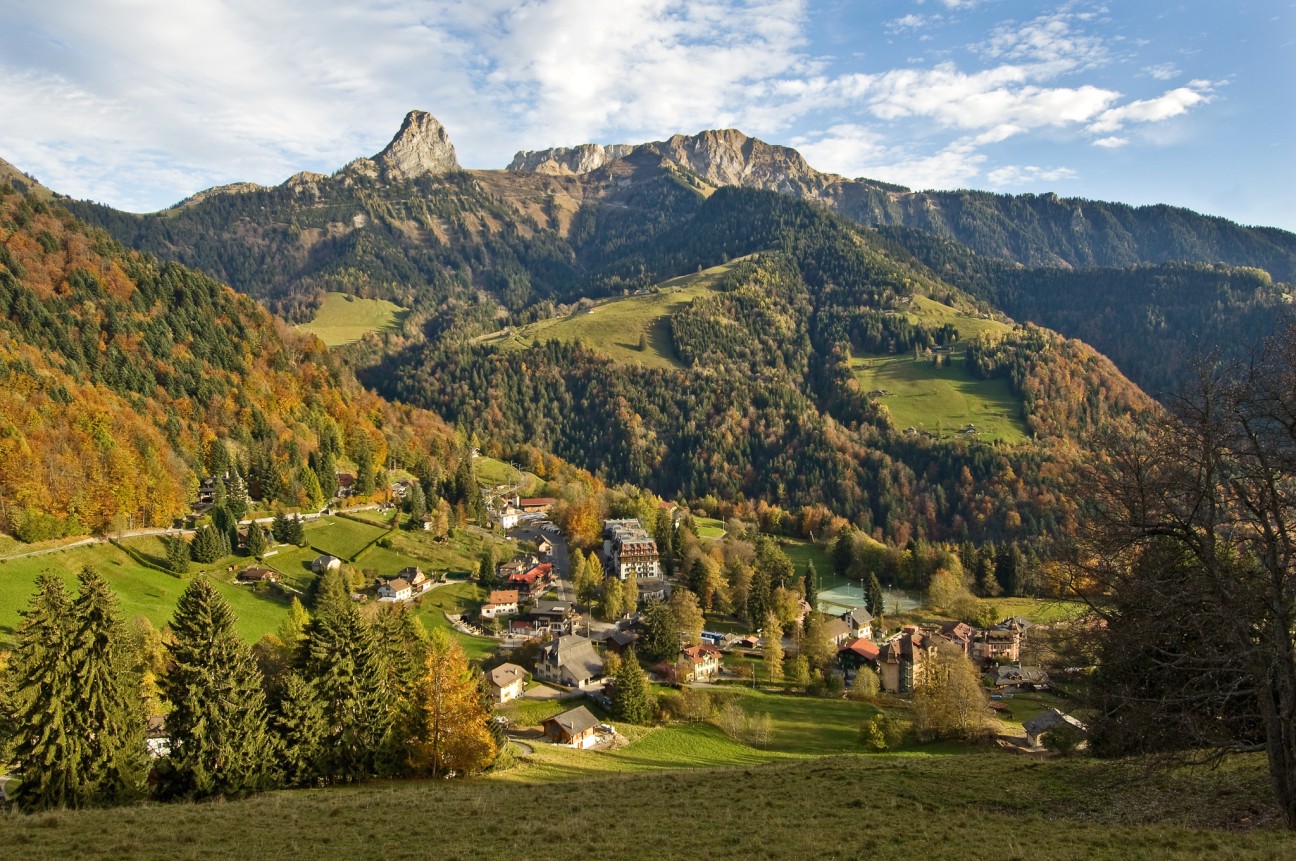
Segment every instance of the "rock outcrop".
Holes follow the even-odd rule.
[[[399,131],[383,151],[372,159],[393,178],[407,179],[425,175],[437,175],[460,170],[454,148],[445,129],[435,117],[423,111],[414,110],[407,114]]]
[[[629,154],[637,148],[633,145],[616,144],[612,145],[585,144],[573,147],[563,147],[534,151],[521,151],[516,154],[507,169],[511,171],[526,172],[558,176],[586,174]]]

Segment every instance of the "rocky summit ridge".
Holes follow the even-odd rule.
[[[372,159],[396,179],[408,179],[426,175],[437,175],[460,170],[454,147],[445,129],[439,121],[429,113],[414,109],[407,114],[399,131],[386,147]]]

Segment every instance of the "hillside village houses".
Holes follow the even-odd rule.
[[[504,704],[523,695],[527,673],[523,667],[512,663],[506,663],[488,672],[487,681],[493,701],[497,704]]]
[[[583,689],[591,685],[603,672],[603,660],[595,650],[592,641],[579,635],[570,634],[561,636],[542,646],[535,663],[535,677],[569,687]]]
[[[635,576],[638,589],[637,602],[641,605],[654,600],[665,600],[669,594],[669,587],[662,572],[658,548],[655,541],[637,519],[605,520],[603,534],[603,562],[608,576],[615,576],[624,581],[631,573]]]

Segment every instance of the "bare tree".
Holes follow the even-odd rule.
[[[1296,329],[1289,329],[1244,368],[1227,368],[1202,362],[1192,391],[1172,402],[1166,413],[1109,435],[1105,454],[1082,475],[1080,491],[1088,502],[1089,535],[1079,560],[1108,632],[1100,671],[1111,684],[1100,696],[1097,748],[1107,739],[1140,739],[1151,746],[1209,746],[1217,752],[1263,749],[1267,753],[1273,793],[1289,828],[1296,828],[1296,349]]]

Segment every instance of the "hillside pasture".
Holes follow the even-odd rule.
[[[910,428],[935,434],[946,440],[957,438],[967,426],[973,426],[977,433],[966,435],[977,439],[1015,444],[1027,440],[1027,431],[1022,414],[1022,404],[1005,379],[978,380],[965,369],[960,354],[939,368],[927,359],[915,360],[912,354],[853,357],[851,364],[862,392],[885,392],[872,398],[886,408],[897,431]]]
[[[329,292],[311,322],[299,325],[298,328],[317,336],[329,347],[339,347],[358,341],[371,332],[398,329],[408,313],[406,309],[385,300],[360,298],[339,292]]]
[[[313,548],[344,560],[351,560],[368,545],[384,535],[388,531],[385,528],[344,518],[322,518],[321,523],[327,521],[327,525],[308,530],[308,539]]]
[[[536,322],[517,330],[508,330],[479,338],[478,342],[505,350],[525,348],[534,343],[552,340],[567,342],[580,341],[617,362],[661,368],[684,368],[671,341],[668,318],[671,314],[694,299],[714,290],[717,280],[737,263],[738,259],[728,263],[662,282],[647,293],[604,300],[569,316]],[[639,350],[641,335],[645,341],[645,350]]]

